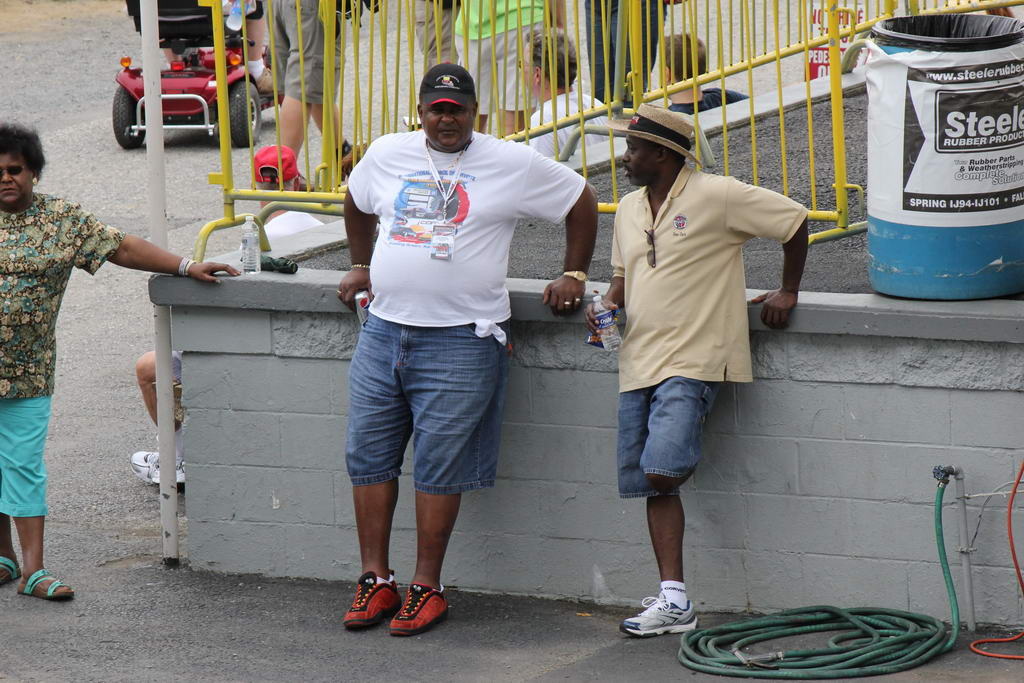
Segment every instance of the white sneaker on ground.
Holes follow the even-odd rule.
[[[160,482],[159,452],[140,451],[133,454],[130,458],[131,465],[134,472],[141,480],[158,486]],[[185,483],[184,462],[180,460],[176,462],[175,473],[177,484]]]
[[[628,635],[640,637],[647,637],[670,633],[678,633],[692,630],[696,628],[697,622],[694,606],[691,600],[687,600],[687,604],[682,608],[667,600],[663,593],[657,597],[647,597],[641,603],[646,609],[636,616],[623,621],[620,626],[620,631]]]

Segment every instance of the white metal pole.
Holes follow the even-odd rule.
[[[140,0],[143,59],[145,134],[147,155],[148,213],[151,241],[162,248],[167,248],[166,195],[163,118],[161,91],[161,69],[163,61],[159,45],[158,0]],[[177,514],[177,493],[173,382],[170,331],[170,311],[167,307],[154,306],[156,366],[157,411],[160,463],[160,512],[163,561],[165,565],[176,565],[179,560]]]

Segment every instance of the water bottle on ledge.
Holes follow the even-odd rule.
[[[259,231],[252,216],[248,216],[245,222],[241,248],[241,256],[242,270],[243,274],[252,274],[261,272],[261,257],[260,238]]]
[[[615,312],[605,307],[601,295],[595,291],[593,299],[594,308],[594,312],[602,345],[606,351],[617,351],[621,344],[621,337],[615,321]]]

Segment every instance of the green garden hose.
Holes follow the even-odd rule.
[[[860,677],[896,673],[918,666],[953,648],[959,628],[959,609],[945,551],[941,514],[944,492],[953,468],[936,467],[933,474],[939,481],[935,499],[934,524],[937,548],[951,610],[951,629],[938,619],[922,614],[886,608],[863,608],[843,609],[831,606],[814,606],[784,611],[770,616],[691,632],[682,636],[678,659],[684,666],[700,672],[737,677],[804,680]],[[830,631],[837,631],[825,647],[752,654],[742,652],[743,647],[776,639]]]

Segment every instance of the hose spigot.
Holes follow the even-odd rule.
[[[956,468],[953,466],[937,466],[933,468],[932,476],[938,481],[940,486],[946,486],[949,482],[950,477],[956,474]]]

